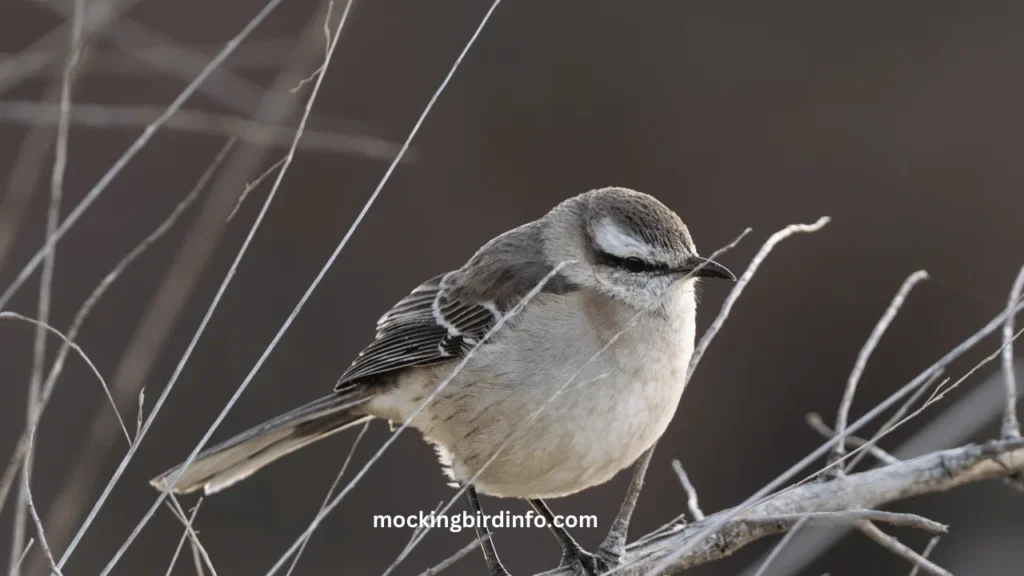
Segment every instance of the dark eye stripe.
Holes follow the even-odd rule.
[[[647,261],[637,257],[632,257],[624,258],[605,252],[598,252],[598,256],[601,262],[609,266],[635,273],[664,271],[668,268],[666,264]]]

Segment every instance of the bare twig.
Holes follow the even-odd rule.
[[[240,191],[259,168],[265,154],[264,147],[244,143],[224,166],[210,188],[211,192],[199,211],[172,263],[162,280],[113,373],[112,392],[119,403],[134,400],[143,384],[149,381],[151,371],[208,262],[217,249],[226,231],[225,221]],[[109,451],[116,440],[116,428],[99,411],[91,419],[88,435],[68,475],[65,487],[51,507],[47,519],[53,541],[67,543],[81,520],[103,468],[101,455]],[[296,101],[288,96],[288,88],[295,83],[319,52],[316,44],[321,28],[321,13],[313,12],[289,56],[289,65],[276,76],[270,89],[265,92],[254,117],[255,121],[272,125],[283,122],[292,114]]]
[[[928,278],[928,274],[922,269],[910,275],[901,286],[883,315],[875,326],[867,340],[862,347],[850,375],[841,401],[836,420],[835,433],[841,437],[845,434],[849,414],[859,381],[874,350],[905,301],[910,292],[916,284]],[[828,463],[833,463],[845,454],[845,441],[841,438],[836,444],[829,456]],[[839,474],[842,469],[834,468]]]
[[[332,37],[330,29],[330,18],[334,5],[334,0],[329,0],[328,3],[323,28],[325,38],[324,47],[324,55],[323,62],[309,75],[299,81],[300,82],[289,91],[295,95],[303,86],[314,81],[316,77],[324,72],[330,57],[329,51],[332,43]]]
[[[767,570],[786,547],[805,526],[808,521],[806,518],[800,520],[788,530],[760,565],[753,576],[762,576],[767,573]]]
[[[30,460],[32,459],[35,436],[35,430],[34,428],[29,438],[29,447],[25,456],[26,461],[23,465],[23,470],[30,472],[22,475],[26,497],[26,502],[27,508],[36,528],[37,538],[46,558],[49,563],[51,571],[58,576],[62,576],[60,569],[57,565],[45,535],[44,527],[37,511],[32,495],[30,486],[31,480],[31,464]],[[20,561],[15,564],[15,568],[20,567]]]
[[[71,90],[74,72],[82,49],[82,33],[85,9],[84,0],[75,0],[70,24],[71,36],[61,82],[58,125],[53,168],[51,174],[51,186],[49,204],[47,212],[45,239],[47,248],[40,280],[37,310],[37,317],[41,324],[36,327],[26,407],[26,421],[31,421],[39,406],[46,353],[46,331],[43,325],[49,324],[56,253],[53,245],[62,202],[64,178],[66,170],[69,133],[68,112],[71,102]],[[17,576],[20,570],[15,561],[25,543],[25,505],[28,499],[30,467],[33,460],[30,456],[25,458],[22,472],[24,480],[18,499],[12,532],[11,561],[10,575]]]
[[[1013,362],[1013,353],[1012,338],[1014,331],[1014,322],[1015,314],[1007,313],[1002,333],[1004,346],[1002,352],[1002,360],[1006,389],[1006,404],[1002,424],[1002,434],[1004,438],[1020,437],[1020,425],[1016,413],[1017,388]],[[1024,292],[1024,266],[1018,274],[1010,292],[1007,308],[1009,312],[1021,299]]]
[[[17,54],[0,61],[0,94],[4,93],[25,79],[37,73],[59,57],[68,37],[73,33],[64,28],[71,28],[74,24],[68,17],[68,23],[54,29]],[[85,35],[95,34],[133,7],[140,0],[126,0],[119,2],[96,2],[91,5],[84,22]],[[62,15],[72,16],[75,9],[70,3],[61,3]]]
[[[818,231],[831,221],[828,216],[819,218],[814,224],[793,224],[773,234],[764,244],[752,260],[747,269],[737,282],[723,304],[718,315],[698,343],[691,357],[687,374],[687,380],[690,380],[704,353],[727,319],[733,306],[762,263],[778,243],[798,233],[810,233]]]
[[[850,524],[862,522],[883,522],[895,526],[914,528],[933,533],[944,533],[948,532],[948,526],[917,515],[866,509],[852,509],[832,512],[812,512],[789,515],[778,515],[774,519],[793,523],[800,520],[805,520],[811,523],[836,524]]]
[[[915,566],[934,576],[953,576],[950,572],[946,571],[912,549],[901,543],[895,538],[885,533],[869,521],[858,522],[857,528],[864,534],[884,548],[906,559]]]
[[[673,469],[677,475],[683,488],[687,495],[687,506],[691,514],[695,521],[703,520],[705,516],[699,506],[697,492],[690,480],[681,463],[678,459],[672,459],[672,465]]]
[[[435,576],[450,567],[477,548],[485,541],[490,538],[490,534],[486,534],[481,537],[479,537],[470,542],[451,556],[440,563],[424,571],[420,576]]]
[[[629,547],[626,564],[612,573],[630,576],[668,569],[680,570],[707,563],[730,555],[746,545],[763,537],[788,530],[809,512],[828,512],[875,509],[895,501],[926,494],[943,492],[967,484],[989,479],[1004,478],[1024,466],[1024,439],[1011,439],[935,452],[919,458],[864,472],[849,474],[827,483],[810,482],[752,507],[743,506],[713,514],[703,521],[684,526],[662,537]],[[568,574],[568,569],[561,568],[544,573],[549,576]],[[680,555],[674,553],[693,543],[696,538],[697,545]],[[704,537],[709,527],[713,528],[711,537]],[[873,518],[857,518],[884,521],[879,517]]]
[[[929,541],[921,555],[921,557],[927,559],[931,553],[937,545],[941,539],[941,536],[935,536]],[[920,565],[915,563],[910,572],[909,576],[917,576],[920,569]]]
[[[193,188],[164,221],[124,257],[101,281],[78,310],[66,336],[62,336],[62,345],[43,385],[38,411],[26,425],[16,446],[14,453],[0,482],[0,511],[2,511],[15,473],[23,461],[29,434],[43,414],[53,392],[69,351],[73,348],[75,339],[94,307],[113,283],[129,266],[174,225],[182,214],[194,201],[213,173],[223,160],[233,144],[233,140],[227,143]]]
[[[365,435],[370,425],[369,419],[362,427],[359,433],[353,443],[340,469],[325,496],[318,513],[322,512],[329,503],[332,496],[345,473],[361,441]],[[286,576],[291,576],[301,556],[304,551],[312,533],[304,539],[304,540],[294,557]]]
[[[199,540],[198,535],[195,531],[191,519],[186,515],[177,498],[172,496],[169,502],[167,503],[168,507],[175,516],[183,525],[185,529],[185,533],[189,538],[195,559],[197,564],[197,572],[203,573],[201,566],[205,564],[209,569],[212,576],[217,576],[217,573],[206,549]],[[193,517],[196,512],[199,504],[197,503],[196,507],[193,511]]]
[[[166,34],[160,33],[129,17],[111,19],[110,26],[102,31],[108,40],[126,55],[144,62],[153,68],[188,82],[201,73],[211,60],[208,49],[200,49],[182,44]],[[233,72],[227,66],[218,66],[206,80],[197,89],[212,100],[229,108],[249,118],[261,109],[266,92],[263,86]],[[55,0],[32,0],[61,15],[69,10],[66,2]],[[310,119],[321,122],[326,121],[315,114]],[[118,4],[133,4],[139,0],[126,0]],[[120,5],[115,8],[120,12],[127,9]],[[290,44],[286,54],[294,49],[294,44]],[[160,50],[152,50],[157,45]]]
[[[878,429],[874,435],[866,441],[873,446],[877,446],[877,442],[881,436],[887,434],[892,427],[902,420],[905,415],[920,399],[929,389],[937,390],[938,386],[934,385],[945,375],[945,368],[937,367],[932,373],[904,402]],[[847,471],[853,468],[867,455],[866,451],[856,454],[845,466]]]
[[[192,525],[197,515],[203,499],[200,497],[193,508],[190,516],[188,517],[186,525],[167,570],[166,576],[170,576],[178,558],[185,541],[189,538],[192,531]]]
[[[55,328],[36,319],[29,318],[15,312],[0,312],[0,319],[10,319],[25,322],[33,325],[51,333],[59,337],[77,353],[86,363],[100,383],[108,400],[110,401],[123,431],[129,442],[131,442],[131,437],[123,421],[117,412],[116,407],[110,394],[109,388],[101,374],[91,360],[84,352],[79,345],[69,340],[68,337]],[[38,420],[37,413],[32,413],[31,420]],[[31,446],[31,432],[29,436],[30,440],[29,443]]]
[[[806,423],[816,432],[826,439],[834,436],[835,432],[825,424],[819,413],[808,413],[805,418]],[[899,460],[887,452],[877,446],[872,444],[867,449],[867,453],[871,455],[883,464],[891,464],[899,462]],[[848,436],[845,440],[852,446],[859,447],[869,443],[867,440],[856,436]]]
[[[704,538],[716,532],[744,511],[757,504],[808,465],[827,453],[841,436],[838,436],[820,446],[763,487],[732,511],[719,515],[716,521],[704,527],[699,533],[663,558],[653,571],[657,573],[677,563],[680,559],[692,554],[697,547],[703,544]],[[1012,311],[1008,310],[1001,313],[974,334],[966,339],[911,381],[892,394],[847,428],[846,434],[853,434],[887,409],[915,390],[924,382],[931,378],[936,370],[944,368],[952,361],[974,346],[982,339],[996,330],[1001,326],[1006,315]],[[1019,304],[1014,311],[1024,308],[1024,304]],[[816,473],[809,478],[818,476]]]
[[[55,127],[48,125],[33,125],[21,143],[7,180],[7,192],[0,203],[0,270],[5,263],[23,222],[23,216],[33,192],[39,181],[55,136]],[[46,89],[42,100],[47,101],[55,99],[59,93],[60,84],[58,80]],[[4,75],[0,65],[0,81]]]
[[[204,572],[201,556],[195,544],[195,541],[190,539],[190,546],[193,559],[193,564],[196,571],[197,576],[205,576],[205,570]]]
[[[20,569],[33,546],[35,542],[35,538],[29,538],[19,558],[16,566]]]
[[[154,73],[153,66],[143,64],[139,60],[166,60],[174,58],[179,50],[188,50],[208,55],[214,53],[223,46],[217,45],[182,45],[176,50],[161,44],[133,50],[134,56],[121,51],[105,48],[90,50],[91,70],[96,73],[109,74],[127,74],[134,77]],[[275,68],[283,63],[283,57],[292,46],[294,39],[283,37],[279,38],[254,39],[240,46],[225,63],[225,68],[236,70],[262,70]],[[56,59],[57,51],[44,47],[35,47],[19,52],[0,53],[0,70],[11,71],[20,78],[23,69],[31,76],[46,75],[49,64]]]
[[[174,115],[203,82],[250,33],[280,4],[282,0],[268,0],[268,2],[238,34],[228,42],[225,46],[192,82],[174,99],[161,116],[154,120],[90,190],[75,208],[71,211],[52,236],[52,240],[39,249],[0,296],[0,310],[5,309],[13,296],[40,264],[55,242],[59,241],[93,203],[107,188],[110,183],[148,142],[170,117]]]
[[[139,393],[138,400],[136,422],[136,431],[135,438],[137,439],[141,430],[144,419],[145,388],[142,388]]]
[[[163,129],[201,135],[233,136],[254,144],[285,147],[290,145],[294,129],[287,126],[269,124],[242,117],[190,109],[181,108],[163,121]],[[146,127],[161,117],[167,111],[159,106],[144,104],[111,104],[77,103],[70,107],[68,120],[73,124],[96,129],[117,129]],[[346,154],[376,160],[392,160],[399,149],[398,145],[385,139],[369,135],[320,129],[307,129],[300,144],[301,149],[311,152]],[[56,105],[45,102],[17,100],[0,101],[0,122],[19,123],[35,126],[55,124],[59,121],[60,110]],[[404,162],[415,161],[415,151],[406,154]]]
[[[241,207],[251,191],[257,187],[267,177],[277,169],[281,167],[284,163],[286,158],[283,157],[272,165],[255,179],[247,184],[240,195],[234,208],[225,220],[230,221]]]
[[[996,416],[1002,413],[1005,399],[1003,380],[1001,373],[996,373],[949,406],[931,421],[924,425],[920,431],[897,447],[892,453],[897,459],[904,461],[915,458],[932,451],[958,445],[967,441],[976,434]],[[790,547],[782,561],[773,572],[779,576],[797,574],[837,542],[849,531],[844,528],[803,533]],[[890,421],[881,427],[880,431],[887,430],[902,418],[906,409],[915,402],[906,402]],[[863,452],[848,461],[846,471],[851,470],[860,457],[867,453]],[[930,383],[922,386],[914,393],[918,396],[931,387]],[[751,567],[743,573],[748,576],[754,572],[755,567]],[[1020,362],[1017,370],[1024,368],[1024,362]],[[932,376],[932,381],[939,376],[938,372]]]
[[[162,492],[107,565],[100,576],[107,576],[173,488],[174,484],[199,453],[245,390],[258,370],[297,316],[303,306],[345,244],[383,186],[383,182],[364,207],[359,217],[292,312],[245,379],[195,448],[173,477],[168,482],[167,491]],[[306,105],[292,144],[286,159],[262,208],[194,336],[176,368],[143,429],[143,434],[148,429],[173,386],[216,308],[279,188],[291,162],[325,75],[321,74],[317,79]],[[125,457],[90,514],[90,519],[94,516],[121,475],[134,453],[131,449]],[[333,56],[353,0],[349,0],[336,29],[328,55]],[[401,153],[392,163],[390,169],[394,168],[401,157]],[[409,142],[408,138],[402,148],[403,152],[407,149]],[[82,534],[87,526],[83,526],[76,538]]]

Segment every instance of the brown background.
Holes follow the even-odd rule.
[[[702,364],[655,458],[632,533],[646,533],[683,509],[685,499],[668,462],[681,458],[710,512],[739,502],[820,443],[802,422],[806,411],[822,411],[830,422],[858,349],[905,276],[923,267],[935,277],[914,294],[871,362],[853,410],[863,413],[998,312],[1024,255],[1022,176],[1024,5],[1019,2],[717,2],[507,1],[501,5],[414,141],[417,162],[400,166],[350,243],[214,439],[219,439],[323,393],[371,336],[374,318],[421,280],[459,265],[484,241],[593,186],[622,185],[653,193],[682,215],[705,254],[752,226],[752,237],[721,260],[739,272],[767,236],[786,224],[833,216],[825,231],[781,244],[749,288]],[[227,293],[162,413],[97,522],[67,567],[70,574],[96,574],[155,498],[144,480],[184,457],[220,411],[351,223],[387,167],[385,161],[301,151]],[[480,0],[374,1],[356,5],[318,100],[316,110],[358,121],[360,131],[401,141],[489,6]],[[64,329],[97,281],[185,195],[225,140],[168,131],[158,134],[59,246],[52,319]],[[285,549],[313,516],[355,433],[346,433],[271,468],[203,505],[197,524],[220,574],[261,574]],[[298,574],[380,574],[405,544],[409,530],[372,530],[373,513],[415,513],[451,496],[430,449],[411,433],[401,438],[313,538]],[[897,505],[953,526],[933,559],[958,575],[1019,574],[1024,498],[993,482]],[[39,432],[34,494],[43,512],[65,487],[95,410],[110,410],[86,368],[72,358]],[[112,373],[191,224],[191,215],[118,281],[79,339],[104,375]],[[216,45],[229,39],[263,4],[254,0],[146,0],[130,16],[186,45]],[[149,407],[164,386],[266,196],[266,186],[254,192],[232,223],[146,382]],[[33,331],[23,324],[0,325],[0,454],[7,455],[22,427]],[[140,132],[74,127],[71,134],[65,215]],[[98,72],[81,79],[74,98],[91,103],[166,105],[185,84],[159,74],[118,75]],[[804,574],[905,574],[906,562],[853,534]],[[117,574],[163,574],[180,533],[179,523],[162,510],[121,561]],[[29,0],[0,1],[0,52],[17,52],[61,22]],[[511,571],[526,575],[557,563],[557,543],[542,530],[502,530],[495,539]],[[625,473],[607,485],[551,504],[561,513],[596,513],[602,528],[575,534],[590,549],[600,541],[625,489]],[[48,183],[45,173],[0,280],[5,285],[41,244]],[[288,0],[253,37],[294,39],[317,6],[311,0]],[[416,575],[472,538],[436,531],[397,571]],[[0,123],[0,175],[8,175],[27,127]],[[736,574],[767,547],[767,541],[694,574]],[[700,326],[713,319],[728,286],[705,286]],[[45,75],[23,84],[2,98],[38,99],[49,81]],[[386,425],[375,424],[355,458],[359,466],[386,437]],[[119,438],[110,451],[85,455],[103,462],[103,483],[125,450]],[[35,279],[13,301],[12,309],[35,316]],[[480,574],[484,563],[476,552],[448,573]],[[0,548],[7,549],[11,505],[0,518]],[[526,511],[523,503],[485,500],[491,510]],[[199,94],[188,106],[218,112],[226,109]],[[242,72],[267,87],[276,69]],[[902,540],[920,550],[927,536],[899,530]],[[965,385],[969,388],[996,369],[994,364]],[[980,355],[951,370],[958,376]],[[134,400],[121,407],[134,420]],[[262,166],[281,157],[277,147]],[[189,560],[176,573],[191,573]]]

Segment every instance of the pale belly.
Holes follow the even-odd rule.
[[[482,493],[503,497],[546,498],[564,496],[605,482],[631,464],[663,434],[676,410],[685,383],[686,370],[693,347],[693,326],[676,326],[654,333],[641,322],[595,358],[599,342],[572,342],[558,349],[535,348],[528,351],[530,361],[501,372],[491,364],[496,359],[509,363],[499,348],[467,365],[411,423],[436,449],[451,478],[458,483],[471,483]],[[397,422],[408,416],[449,373],[450,369],[413,374],[386,396],[371,401],[367,408],[374,414]],[[523,342],[511,343],[521,350]]]

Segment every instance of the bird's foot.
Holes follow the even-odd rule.
[[[560,566],[570,568],[575,576],[597,576],[609,571],[614,567],[609,562],[600,556],[587,552],[577,545],[563,548],[563,552],[560,564]]]

